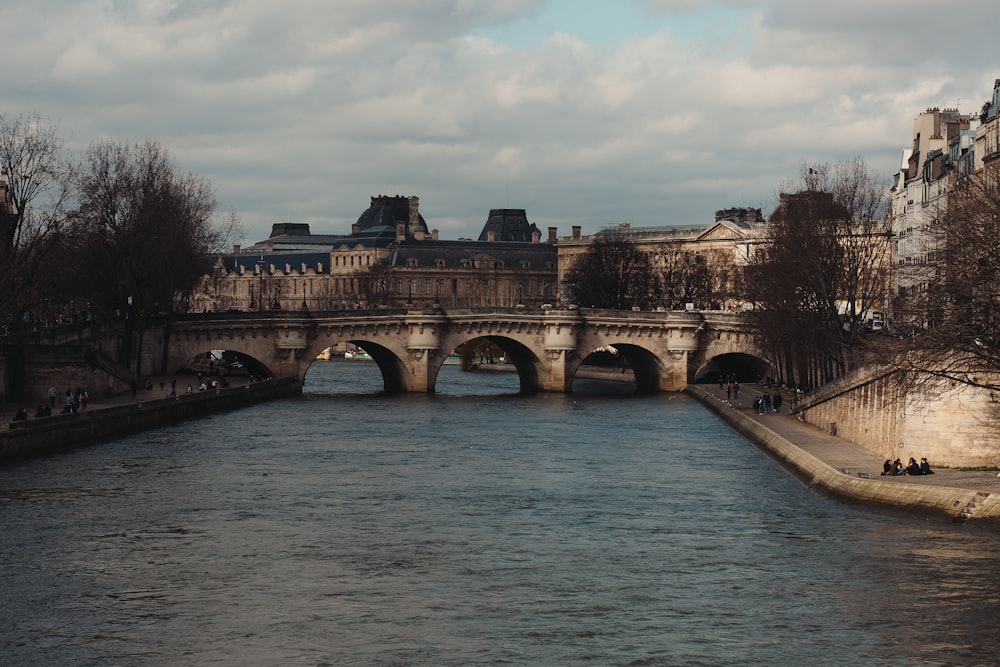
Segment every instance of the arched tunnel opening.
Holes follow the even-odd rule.
[[[773,370],[771,364],[755,356],[741,353],[727,353],[712,358],[706,365],[699,369],[695,377],[695,383],[717,383],[734,377],[739,383],[751,383],[760,382],[773,377]]]
[[[192,375],[204,378],[218,378],[228,384],[230,378],[238,378],[248,382],[259,381],[272,377],[272,372],[267,366],[252,356],[238,351],[223,349],[212,349],[196,355],[180,366],[175,373],[179,375]]]

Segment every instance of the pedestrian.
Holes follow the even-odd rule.
[[[81,410],[86,410],[89,399],[89,396],[86,389],[82,389],[80,393],[80,404]]]
[[[54,408],[55,402],[58,396],[57,388],[53,385],[48,389],[48,397],[50,408]]]
[[[67,389],[65,396],[65,402],[64,407],[62,411],[63,414],[66,414],[75,412],[74,407],[74,400],[73,393],[71,389]]]

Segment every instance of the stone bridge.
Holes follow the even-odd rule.
[[[305,311],[245,313],[233,312],[186,316],[174,323],[168,345],[168,372],[174,372],[210,350],[225,350],[253,358],[273,377],[296,377],[301,384],[309,367],[323,350],[339,343],[352,343],[367,352],[380,367],[386,392],[434,392],[437,374],[449,355],[466,343],[485,338],[502,349],[519,374],[521,391],[571,392],[574,377],[589,354],[613,345],[634,372],[637,392],[679,391],[705,372],[734,372],[747,381],[770,373],[770,363],[757,346],[753,332],[739,313],[712,311],[635,312],[568,308],[512,309],[357,310],[322,313]]]

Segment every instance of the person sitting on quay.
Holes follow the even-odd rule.
[[[911,476],[921,475],[922,473],[919,466],[914,458],[910,456],[908,464],[905,471],[905,474]]]
[[[905,469],[902,464],[898,458],[893,461],[892,468],[892,476],[901,476],[905,474]]]
[[[883,476],[889,476],[893,474],[893,464],[890,459],[886,459],[883,465],[883,470],[881,474]]]
[[[926,457],[922,457],[920,461],[919,467],[922,475],[930,475],[935,473],[930,467],[928,461]]]
[[[28,415],[26,409],[22,407],[17,410],[14,416],[12,421],[28,421]]]

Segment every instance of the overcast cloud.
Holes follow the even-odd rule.
[[[645,226],[709,224],[716,209],[735,206],[773,207],[775,193],[803,164],[861,157],[888,178],[911,139],[913,117],[931,105],[978,113],[1000,74],[995,48],[1000,6],[991,0],[973,0],[952,6],[926,0],[818,3],[793,0],[706,2],[695,0],[495,0],[236,0],[170,1],[7,0],[0,8],[0,43],[4,43],[0,112],[39,114],[58,122],[71,147],[80,150],[96,138],[161,141],[183,168],[211,180],[223,209],[238,212],[252,241],[265,238],[274,222],[310,222],[314,233],[345,233],[375,194],[418,195],[427,224],[445,238],[476,237],[492,207],[526,208],[530,221],[566,234],[578,223],[586,234],[622,220]]]

